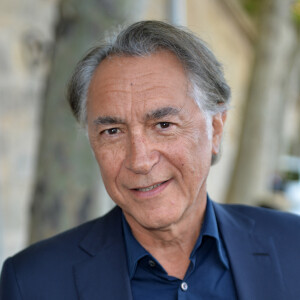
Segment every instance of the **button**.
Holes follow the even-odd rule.
[[[149,266],[153,268],[154,266],[155,268],[156,264],[153,260],[149,260],[148,262]]]
[[[188,287],[188,284],[186,282],[182,282],[181,284],[181,288],[183,291],[187,291]]]

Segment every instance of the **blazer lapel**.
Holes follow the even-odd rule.
[[[231,207],[229,209],[224,206],[214,203],[215,210],[221,234],[227,250],[230,263],[239,300],[264,300],[269,299],[276,300],[289,299],[286,293],[284,282],[272,237],[255,234],[255,221],[238,212]]]
[[[113,211],[98,221],[81,243],[80,247],[90,255],[88,259],[79,263],[74,266],[74,273],[79,299],[84,300],[98,299],[109,300],[132,300],[130,282],[128,274],[126,252],[123,240],[121,220],[121,210],[116,207]]]

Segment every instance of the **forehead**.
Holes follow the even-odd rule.
[[[94,73],[89,89],[88,98],[88,112],[92,112],[96,109],[99,113],[110,114],[119,110],[129,110],[133,108],[137,108],[142,107],[147,110],[152,110],[160,106],[169,106],[172,102],[172,106],[178,107],[182,107],[186,99],[188,87],[189,83],[184,68],[181,63],[175,55],[168,51],[160,51],[150,55],[141,57],[133,56],[115,56],[109,57],[103,60]]]
[[[118,84],[122,88],[132,89],[136,85],[140,83],[145,84],[159,83],[163,86],[170,84],[170,83],[176,85],[180,82],[182,86],[187,84],[187,77],[184,69],[181,63],[173,53],[165,50],[166,51],[159,51],[153,54],[145,56],[113,56],[105,58],[97,68],[94,74],[89,89],[89,93],[96,87],[99,89],[108,85]]]

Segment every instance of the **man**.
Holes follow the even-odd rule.
[[[207,197],[206,182],[211,164],[217,160],[231,91],[225,81],[219,64],[203,42],[189,32],[158,21],[146,21],[133,24],[120,33],[110,42],[95,48],[78,64],[69,87],[69,102],[76,118],[85,127],[107,191],[117,206],[105,216],[48,240],[36,244],[6,261],[2,271],[0,294],[1,300],[30,299],[109,299],[113,300],[142,299],[220,299],[267,300],[300,299],[299,275],[300,271],[299,253],[300,243],[298,232],[300,221],[296,216],[251,207],[215,204]]]

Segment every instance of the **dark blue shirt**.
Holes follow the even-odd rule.
[[[185,299],[192,300],[206,299],[213,300],[221,299],[224,300],[228,299],[232,300],[237,299],[235,288],[225,247],[219,232],[213,206],[208,197],[207,207],[204,220],[199,237],[190,256],[190,265],[183,280],[168,275],[164,269],[160,264],[148,251],[144,249],[134,237],[128,224],[123,216],[123,228],[127,252],[128,268],[130,278],[133,297],[134,300],[181,300]]]

